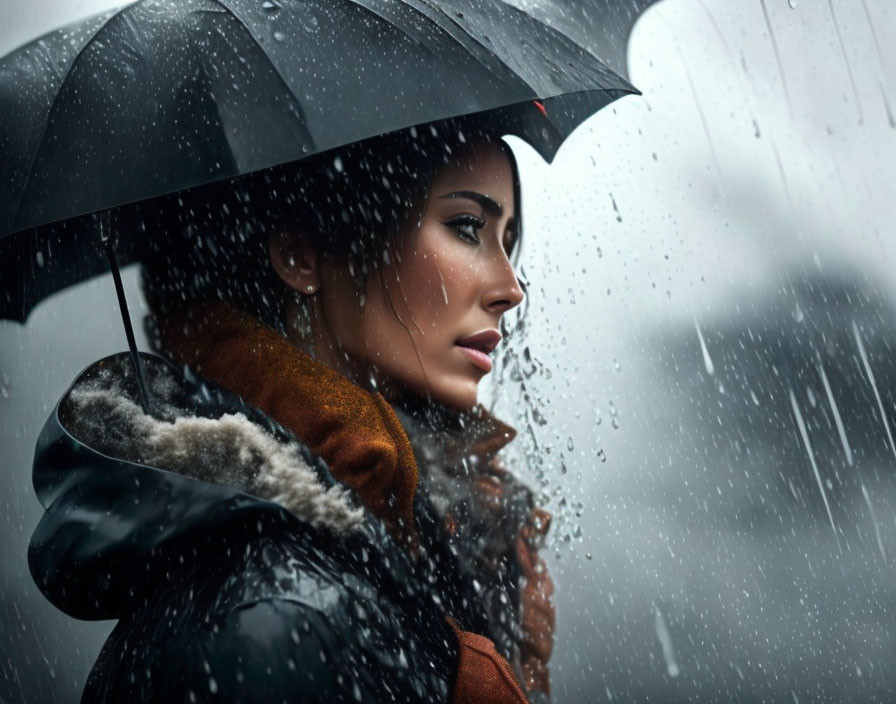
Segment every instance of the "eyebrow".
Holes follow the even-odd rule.
[[[439,197],[440,199],[449,198],[465,198],[471,200],[480,204],[487,213],[494,217],[501,217],[503,214],[503,208],[498,202],[486,195],[475,191],[455,191]]]

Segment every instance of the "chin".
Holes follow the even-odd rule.
[[[467,379],[462,380],[450,380],[430,388],[429,395],[436,402],[455,411],[468,411],[478,403],[478,382]]]

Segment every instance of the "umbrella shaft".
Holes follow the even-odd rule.
[[[137,381],[141,405],[144,413],[150,415],[149,402],[149,396],[141,360],[139,356],[120,273],[111,239],[104,240],[104,246],[113,276],[122,319],[124,325],[129,348]]]

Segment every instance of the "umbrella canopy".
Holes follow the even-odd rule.
[[[0,317],[24,320],[35,304],[52,292],[109,268],[94,226],[82,216],[270,167],[408,126],[488,111],[497,130],[521,136],[550,161],[567,135],[589,115],[634,88],[578,42],[546,21],[544,8],[538,18],[509,3],[442,0],[142,0],[115,12],[95,17],[37,39],[0,61],[0,274],[4,283]],[[131,257],[126,242],[121,255],[125,263]]]

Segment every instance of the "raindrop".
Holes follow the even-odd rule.
[[[209,680],[209,688],[210,692],[214,694],[218,691],[218,685],[216,681],[212,676]]]
[[[8,376],[3,372],[0,376],[0,396],[5,399],[10,397],[11,382]]]
[[[612,193],[610,193],[611,202],[615,213],[617,222],[622,222],[622,217],[614,197]]]
[[[340,157],[336,156],[333,163],[335,169],[338,173],[342,173],[344,169],[343,163]]]
[[[281,6],[276,2],[272,0],[265,0],[262,4],[262,8],[269,13],[273,14],[280,10]]]
[[[864,484],[861,484],[861,489],[865,500],[869,510],[876,536],[876,538],[881,555],[885,563],[887,563],[887,559],[881,535],[880,529],[871,501],[870,496]]]
[[[838,547],[840,549],[839,539],[828,500],[816,462],[814,454],[805,423],[794,393],[791,388],[789,392],[789,396],[792,409],[803,443],[807,452],[816,482],[824,503]]]
[[[889,126],[892,128],[896,128],[896,118],[895,118],[887,95],[884,87],[883,83],[879,83],[881,93],[884,103],[886,110]]]
[[[42,251],[37,251],[36,256],[36,261],[39,267],[43,267],[45,262],[44,257]]]
[[[699,340],[705,367],[708,374],[710,375],[714,375],[714,366],[707,347],[702,333],[695,319],[694,324]]]
[[[788,4],[791,10],[792,9],[797,9],[798,5],[796,0],[788,0]]]
[[[859,350],[864,369],[872,388],[880,412],[880,416],[884,425],[891,449],[896,456],[896,448],[890,426],[874,375],[869,362],[860,333],[854,320],[852,325],[855,339]]]
[[[574,443],[573,439],[570,435],[567,439],[566,447],[567,446],[567,451],[573,451],[574,449]]]
[[[823,384],[828,401],[834,417],[835,423],[841,443],[849,465],[853,466],[853,457],[851,448],[846,435],[845,428],[828,379],[825,371],[823,365],[819,363],[817,368]]]
[[[273,37],[276,41],[280,42],[284,41],[285,37],[284,33],[278,30],[273,33]]]
[[[676,660],[674,649],[669,631],[663,615],[658,606],[654,605],[655,619],[655,628],[658,639],[661,645],[666,665],[667,674],[671,677],[676,677],[680,674],[680,670]]]

